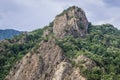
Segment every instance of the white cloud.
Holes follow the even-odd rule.
[[[103,0],[69,0],[10,0],[12,1],[6,0],[1,0],[0,3],[1,7],[0,8],[0,14],[1,12],[3,17],[0,20],[0,28],[12,28],[20,30],[33,30],[44,26],[48,24],[54,19],[54,17],[68,7],[74,5],[81,7],[85,11],[89,21],[93,23],[94,24],[110,23],[113,24],[120,29],[120,23],[119,25],[120,18],[120,14],[119,16],[120,11],[120,7],[116,6],[113,6],[115,4],[111,4],[113,5],[111,6],[108,6],[109,3],[108,3]]]

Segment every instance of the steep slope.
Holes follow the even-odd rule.
[[[16,30],[8,29],[4,30],[0,30],[0,40],[12,38],[16,35],[20,34],[21,32]]]
[[[7,80],[41,80],[65,80],[69,79],[74,80],[74,77],[77,77],[76,80],[81,80],[79,79],[86,80],[84,77],[82,77],[77,68],[72,68],[72,63],[69,59],[65,58],[64,53],[61,48],[57,45],[56,44],[55,40],[53,38],[52,40],[48,37],[48,40],[43,40],[38,47],[39,48],[32,51],[34,52],[31,52],[25,55],[25,57],[19,62],[13,68],[10,72],[10,74],[4,79]],[[72,7],[67,10],[68,12],[66,13],[70,13],[68,17],[73,17],[73,20],[69,21],[71,22],[69,28],[67,25],[63,26],[68,32],[66,33],[66,37],[68,35],[72,35],[76,37],[83,37],[83,34],[86,35],[87,31],[88,23],[86,22],[85,26],[82,26],[83,28],[85,27],[85,29],[80,29],[81,26],[79,26],[78,23],[84,24],[84,20],[83,22],[82,19],[86,19],[85,15],[81,9],[77,7]],[[59,30],[59,25],[57,26],[56,22],[56,18],[53,23],[54,23],[53,27],[53,36],[57,38],[56,39],[60,37],[64,38],[65,36],[60,36],[56,34],[59,34],[54,31],[56,31],[55,27],[57,27]],[[49,28],[48,27],[45,31],[44,29],[43,38],[49,36],[51,32],[49,32]],[[64,23],[66,24],[63,20],[63,23],[62,21],[58,23],[62,24]],[[65,30],[61,30],[57,32],[60,32]],[[75,29],[78,32],[76,33],[75,33]],[[82,18],[80,23],[80,20],[79,18]],[[78,17],[78,20],[76,20],[77,18]],[[69,24],[69,22],[67,19],[66,22],[67,20]],[[73,33],[70,32],[74,31]]]
[[[12,79],[17,80],[66,80],[70,79],[71,80],[75,80],[74,77],[78,77],[77,78],[76,80],[80,80],[80,79],[84,80],[86,79],[82,77],[78,71],[80,70],[74,69],[73,71],[72,66],[72,65],[70,61],[66,58],[65,59],[64,53],[60,47],[55,44],[54,40],[50,40],[47,42],[41,42],[41,43],[40,47],[35,51],[37,52],[33,52],[29,53],[20,61],[13,67],[10,73],[6,78],[5,80],[14,80]]]
[[[0,58],[1,63],[3,62],[1,70],[3,69],[3,70],[5,74],[0,73],[5,76],[7,74],[6,78],[2,77],[1,80],[4,78],[4,80],[112,80],[119,80],[120,78],[120,68],[119,70],[120,63],[119,65],[120,59],[120,31],[109,24],[99,25],[94,26],[89,23],[88,22],[85,15],[84,11],[77,7],[73,6],[64,11],[60,15],[56,16],[55,20],[47,26],[45,28],[33,31],[34,32],[27,33],[21,36],[17,36],[20,37],[9,41],[7,40],[1,43],[2,44],[0,48],[2,54],[0,55],[9,56],[9,54],[16,54],[16,56],[20,59],[13,59],[13,57],[6,57],[9,59],[6,61],[2,58]],[[7,69],[10,69],[9,75],[7,71],[6,73],[7,66],[11,64],[12,63],[6,62],[10,60],[15,63],[16,61],[16,64],[10,65],[12,66]],[[9,48],[8,44],[12,44],[18,44],[17,49],[15,45],[15,47]],[[23,55],[19,58],[19,52]],[[7,53],[11,51],[15,51],[12,53]],[[21,45],[25,45],[22,48],[21,50]],[[21,52],[25,50],[27,51],[23,52]],[[6,47],[7,51],[5,49]]]
[[[83,10],[75,6],[69,8],[68,9],[63,11],[60,15],[56,16],[55,20],[54,21],[53,32],[54,32],[56,37],[59,38],[63,38],[64,36],[73,35],[75,37],[79,37],[77,36],[81,37],[79,36],[84,37],[85,37],[85,36],[87,32],[88,25],[88,21]]]
[[[7,77],[6,80],[8,79],[13,80],[13,79],[16,80],[39,80],[39,79],[43,80],[48,79],[50,79],[54,76],[50,76],[55,72],[54,68],[55,69],[54,67],[58,66],[56,65],[63,61],[63,53],[61,49],[51,41],[48,42],[42,42],[40,47],[38,47],[40,48],[36,50],[36,53],[34,52],[29,53],[17,64],[16,65],[13,69],[13,72],[10,72],[13,74],[9,74],[11,75]]]
[[[18,36],[14,37],[13,39],[9,39],[1,41],[0,42],[0,80],[3,80],[8,73],[9,73],[10,69],[14,64],[15,66],[16,61],[18,61],[28,52],[39,42],[41,41],[41,36],[43,32],[42,29],[37,29],[39,30],[35,30],[29,33],[23,33]]]

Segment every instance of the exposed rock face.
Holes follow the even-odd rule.
[[[20,62],[16,62],[18,63],[14,66],[10,72],[10,73],[6,78],[5,80],[31,80],[29,79],[34,80],[34,77],[35,79],[37,72],[38,74],[39,69],[41,69],[41,65],[40,67],[39,64],[40,66],[39,57],[35,54],[32,55],[31,53],[28,53]]]
[[[75,37],[81,37],[79,36],[84,37],[85,37],[85,36],[87,32],[88,25],[88,21],[83,10],[77,7],[73,6],[74,7],[71,7],[67,10],[63,12],[63,13],[57,16],[56,17],[54,21],[53,32],[54,32],[56,37],[58,38],[62,38],[67,35],[73,35]]]
[[[78,67],[77,69],[74,69],[71,75],[71,80],[86,80],[86,78],[84,78],[84,77],[80,75],[80,71]]]
[[[70,64],[66,62],[61,62],[57,67],[54,75],[53,80],[65,80],[65,76],[66,78],[70,76],[67,74],[70,74],[72,66],[71,68],[71,64]]]
[[[50,39],[46,41],[42,41],[39,47],[31,52],[30,52],[27,54],[18,62],[16,64],[11,70],[9,74],[9,75],[6,76],[5,80],[85,80],[87,79],[82,76],[81,77],[80,70],[77,68],[73,67],[71,61],[64,56],[64,52],[62,50],[59,46],[55,44],[55,40],[51,38],[52,39]],[[87,32],[88,25],[88,21],[85,15],[84,11],[77,7],[71,7],[66,11],[60,15],[59,15],[55,18],[53,27],[49,28],[51,29],[46,29],[43,34],[43,37],[46,37],[49,36],[52,31],[57,39],[62,38],[66,36],[71,35],[75,37],[85,37],[85,36]],[[75,61],[78,65],[79,61],[83,60],[87,63],[83,64],[84,67],[90,68],[94,66],[92,60],[84,56],[79,56]]]
[[[24,56],[22,60],[18,62],[17,63],[11,70],[9,74],[5,79],[6,80],[85,80],[85,78],[81,76],[79,72],[74,72],[78,70],[77,69],[73,69],[72,66],[71,62],[67,59],[64,56],[64,54],[60,47],[56,45],[53,40],[51,42],[51,40],[47,42],[42,42],[40,47],[37,49],[36,53],[29,53],[25,55],[27,56]],[[75,77],[79,77],[75,79],[74,79]]]

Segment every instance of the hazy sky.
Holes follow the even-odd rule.
[[[0,29],[13,29],[25,31],[30,31],[35,29],[44,27],[45,25],[49,24],[49,22],[53,21],[55,16],[70,6],[76,5],[83,9],[86,13],[87,17],[90,23],[91,21],[93,25],[94,24],[99,24],[110,23],[114,25],[116,27],[120,29],[120,0],[0,0]]]

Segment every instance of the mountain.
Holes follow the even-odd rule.
[[[5,30],[0,30],[0,40],[9,39],[10,38],[14,38],[12,37],[21,33],[22,32],[15,30],[11,29],[7,29]]]
[[[38,29],[28,33],[23,33],[20,35],[15,37],[15,38],[7,40],[4,40],[0,42],[0,80],[120,80],[120,48],[120,30],[119,30],[112,25],[111,24],[93,25],[89,22],[88,21],[85,15],[85,13],[81,8],[74,6],[71,7],[65,10],[60,14],[56,16],[54,21],[52,22],[47,26],[46,26],[42,29]]]
[[[56,37],[58,38],[59,36],[59,38],[63,37],[67,35],[67,36],[72,35],[75,37],[85,37],[85,36],[87,32],[88,25],[88,21],[83,10],[79,8],[75,7],[71,7],[69,8],[59,15],[57,16],[56,17],[54,21],[53,31]]]

